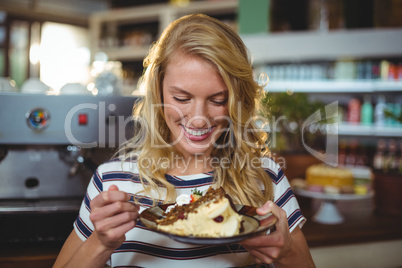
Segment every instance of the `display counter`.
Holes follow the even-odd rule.
[[[356,200],[339,202],[338,208],[344,217],[345,221],[341,224],[322,224],[314,222],[311,218],[318,209],[319,203],[309,198],[302,197],[298,197],[302,212],[307,217],[307,221],[302,229],[310,248],[316,248],[326,246],[338,245],[338,246],[381,241],[402,239],[402,218],[379,215],[374,212],[374,204],[373,199]],[[14,246],[7,248],[1,248],[0,253],[0,267],[6,268],[23,267],[27,265],[32,268],[39,267],[43,268],[47,267],[51,267],[62,245],[61,243],[38,243],[38,245],[24,245]]]
[[[388,216],[376,213],[373,199],[369,199],[342,201],[337,203],[338,209],[344,218],[343,224],[321,224],[313,221],[312,218],[319,206],[319,200],[316,200],[297,196],[303,213],[307,217],[307,221],[303,227],[302,230],[310,247],[315,247],[371,242],[387,240],[402,239],[402,217]]]

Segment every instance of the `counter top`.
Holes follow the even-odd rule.
[[[358,243],[381,241],[387,240],[402,239],[402,218],[378,215],[374,210],[373,199],[362,200],[340,201],[337,204],[339,210],[345,218],[345,222],[341,224],[329,225],[317,223],[310,219],[314,214],[319,204],[316,200],[303,197],[298,197],[302,212],[306,216],[307,220],[302,229],[310,248],[334,245],[344,245]],[[22,264],[29,263],[29,267],[51,267],[62,245],[60,242],[52,245],[45,245],[38,246],[34,245],[30,246],[20,246],[0,249],[0,267],[6,268],[17,267],[22,267]]]
[[[298,196],[301,209],[307,220],[302,230],[310,247],[315,247],[358,243],[371,242],[396,239],[402,239],[402,217],[398,217],[381,215],[376,212],[373,199],[353,200],[337,201],[337,206],[345,221],[341,224],[321,224],[313,221],[312,217],[318,208],[320,200],[316,200]]]

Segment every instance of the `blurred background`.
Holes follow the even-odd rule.
[[[308,220],[303,229],[318,267],[402,267],[402,261],[399,255],[402,248],[402,96],[402,0],[123,0],[1,0],[0,5],[0,235],[0,267],[51,267],[60,247],[70,231],[91,174],[98,165],[111,157],[118,145],[128,139],[136,129],[130,120],[132,104],[145,93],[136,85],[143,72],[142,61],[151,45],[170,22],[186,14],[204,13],[222,20],[238,32],[249,49],[257,79],[265,85],[266,96],[263,102],[269,113],[261,115],[262,124],[270,134],[271,155],[283,168]]]

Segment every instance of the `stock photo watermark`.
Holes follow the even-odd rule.
[[[254,149],[263,149],[267,145],[259,145],[250,139],[250,134],[254,132],[266,132],[269,134],[271,143],[269,144],[271,149],[275,148],[276,144],[276,135],[283,131],[279,126],[279,122],[287,120],[286,116],[268,118],[261,116],[255,116],[250,118],[240,126],[240,124],[234,124],[230,117],[226,116],[221,116],[214,118],[210,118],[199,116],[187,119],[181,110],[177,107],[173,105],[164,104],[155,104],[150,111],[150,122],[140,116],[125,117],[121,115],[106,116],[117,108],[113,103],[107,106],[104,101],[97,104],[91,103],[84,103],[75,106],[67,113],[64,124],[64,128],[66,136],[70,143],[85,148],[114,148],[129,141],[135,131],[142,131],[143,138],[137,141],[141,143],[149,139],[152,148],[164,148],[174,146],[184,140],[191,146],[196,149],[206,149],[211,146],[211,143],[200,143],[187,138],[184,132],[186,131],[185,127],[191,128],[192,123],[196,120],[205,122],[203,128],[206,131],[213,129],[216,122],[224,122],[226,126],[211,133],[211,138],[212,144],[215,148],[222,149],[232,146],[239,146],[235,139],[242,139],[247,146]],[[318,110],[304,120],[302,127],[289,121],[290,131],[301,133],[301,142],[304,148],[307,152],[323,162],[333,166],[338,165],[338,124],[336,120],[338,116],[338,102],[334,102],[326,105],[324,111]],[[157,109],[173,109],[183,121],[183,129],[178,136],[169,141],[163,141],[166,143],[160,143],[156,137],[161,136],[156,132],[158,122],[155,121]],[[98,119],[95,129],[91,130],[97,133],[93,141],[85,142],[80,141],[75,135],[73,125],[73,119],[78,112],[89,109],[96,113]],[[325,130],[326,141],[325,152],[315,150],[306,143],[305,136],[310,127],[321,122],[326,122],[321,124]],[[230,159],[209,159],[209,162],[222,164]],[[237,111],[238,118],[241,118],[241,103],[240,102]],[[187,164],[180,159],[182,167]],[[161,159],[159,164],[164,163],[165,159]],[[224,140],[218,138],[225,135]],[[134,147],[141,147],[140,143]],[[217,143],[218,139],[222,143]],[[237,162],[242,159],[236,159]]]

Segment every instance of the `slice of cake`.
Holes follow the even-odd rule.
[[[353,188],[354,184],[353,176],[352,172],[348,169],[344,167],[333,167],[323,164],[316,164],[318,165],[313,165],[307,168],[306,173],[306,181],[309,190],[316,191],[321,187],[324,192],[333,193],[340,192],[340,189],[347,187]]]
[[[242,216],[237,213],[230,198],[222,188],[215,189],[209,188],[207,192],[196,200],[188,204],[178,205],[171,207],[170,211],[166,213],[165,218],[158,220],[158,225],[156,229],[174,234],[186,236],[209,237],[225,237],[239,234],[242,224]]]

